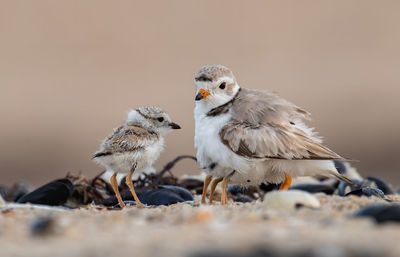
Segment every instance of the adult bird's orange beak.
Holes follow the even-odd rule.
[[[198,94],[196,95],[195,100],[198,101],[204,99],[206,99],[208,95],[209,97],[210,93],[210,92],[204,89],[200,89]]]

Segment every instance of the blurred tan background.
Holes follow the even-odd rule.
[[[0,184],[10,184],[22,180],[27,180],[37,185],[65,175],[69,171],[81,171],[90,178],[103,169],[90,161],[102,139],[124,120],[128,110],[145,105],[159,105],[167,110],[174,121],[182,125],[183,130],[167,135],[167,147],[156,165],[157,169],[179,154],[193,154],[194,122],[193,118],[194,96],[193,75],[202,65],[210,63],[224,64],[233,70],[241,86],[274,91],[310,111],[314,119],[313,124],[325,138],[328,146],[344,156],[360,160],[354,164],[363,175],[376,174],[395,184],[400,184],[398,156],[399,152],[400,110],[400,1],[368,1],[364,0],[322,1],[128,1],[0,1]],[[173,171],[177,174],[200,171],[195,164],[185,160]]]

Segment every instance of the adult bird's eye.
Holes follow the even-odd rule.
[[[162,117],[160,117],[156,119],[160,122],[163,122],[164,120],[164,118]]]
[[[226,85],[226,83],[224,82],[220,84],[219,87],[221,89],[225,89]]]

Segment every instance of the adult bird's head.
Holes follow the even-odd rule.
[[[198,71],[195,77],[194,81],[196,88],[196,97],[195,95],[196,104],[200,104],[206,106],[208,110],[226,103],[233,99],[237,93],[240,88],[236,81],[235,77],[230,69],[224,66],[211,64],[203,67]]]

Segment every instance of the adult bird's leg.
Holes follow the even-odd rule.
[[[136,164],[134,164],[131,169],[127,176],[126,177],[126,184],[129,188],[134,199],[136,203],[136,206],[140,208],[145,208],[145,207],[141,202],[136,194],[136,193],[133,186],[132,179],[132,175],[136,168]]]
[[[203,190],[202,194],[201,203],[204,204],[206,203],[206,195],[208,187],[212,179],[212,175],[207,175],[204,181]]]
[[[211,185],[209,200],[209,203],[212,204],[215,190],[217,185],[224,179],[222,178],[218,178],[214,179]]]
[[[227,205],[228,203],[227,188],[229,180],[233,175],[236,172],[234,171],[228,175],[224,177],[223,176],[222,185],[221,204],[223,205]]]
[[[118,187],[118,183],[116,177],[117,173],[116,172],[111,176],[110,181],[111,185],[116,196],[118,200],[120,207],[123,208],[125,207],[125,205],[121,197]]]
[[[281,185],[279,190],[288,190],[290,186],[292,181],[292,177],[289,174],[285,173],[285,179],[283,183]]]

